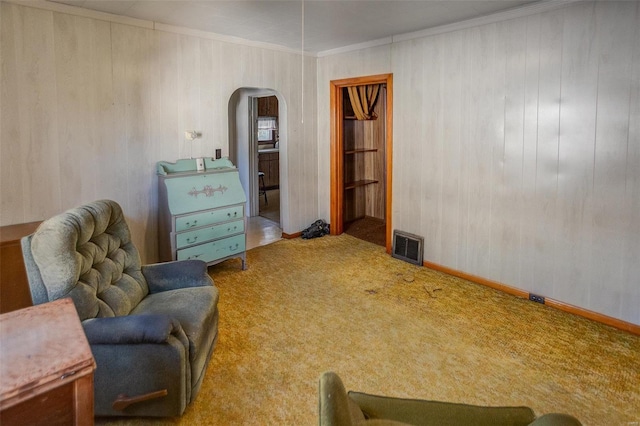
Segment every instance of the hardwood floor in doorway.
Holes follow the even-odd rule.
[[[282,230],[279,226],[279,224],[261,216],[256,216],[252,217],[249,217],[247,221],[247,236],[246,249],[249,250],[253,248],[269,244],[278,241],[282,239]]]
[[[268,219],[278,224],[280,223],[280,193],[279,189],[271,189],[266,191],[266,199],[264,195],[259,196],[259,215]]]
[[[371,217],[364,217],[344,224],[344,232],[347,234],[362,240],[370,242],[377,245],[385,247],[386,245],[386,225],[384,220]]]

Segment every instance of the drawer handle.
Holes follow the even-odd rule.
[[[234,247],[230,245],[229,248],[230,251],[234,251],[238,249],[239,248],[239,244],[237,242],[234,249]]]
[[[203,255],[201,254],[197,254],[195,255],[194,255],[187,257],[187,260],[196,259],[200,257],[201,256]]]
[[[238,212],[237,211],[233,213],[233,217],[237,217]],[[231,217],[231,213],[230,212],[226,214],[228,215],[226,216]]]
[[[231,231],[232,229],[235,230],[237,229],[237,225],[232,228],[230,226],[227,230],[227,231]]]
[[[61,376],[60,379],[61,380],[63,380],[76,374],[78,372],[76,371],[72,371],[67,373],[66,373]]]
[[[198,237],[199,236],[194,236],[192,240],[189,236],[186,240],[189,244],[190,243],[197,241]]]
[[[189,227],[193,227],[197,226],[197,222],[199,221],[196,220],[195,219],[191,225],[191,222],[186,222],[186,226]]]

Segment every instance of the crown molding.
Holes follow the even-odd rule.
[[[317,57],[322,57],[334,55],[369,48],[391,44],[394,42],[393,37],[387,37],[379,39],[356,44],[333,49],[322,51],[316,54]]]
[[[62,13],[104,21],[160,31],[183,35],[191,36],[251,47],[272,50],[299,55],[301,54],[300,50],[297,50],[270,43],[253,41],[237,37],[223,35],[211,32],[176,26],[103,12],[92,10],[71,5],[43,0],[1,0],[1,2],[11,3],[23,6],[41,9],[49,11]],[[315,53],[305,52],[305,56],[316,57]]]
[[[57,3],[43,0],[0,0],[3,2],[16,4],[22,6],[40,9],[49,11],[62,13],[99,20],[123,24],[138,27],[149,29],[153,29],[153,22],[114,14],[87,9],[61,3]]]
[[[153,29],[161,31],[197,37],[212,40],[235,44],[272,50],[300,55],[301,54],[300,50],[291,49],[286,47],[274,44],[249,40],[238,37],[223,35],[216,33],[200,30],[154,22],[153,25]],[[314,53],[305,52],[305,56],[316,57]]]
[[[368,42],[351,45],[329,50],[318,52],[317,56],[322,57],[349,52],[382,45],[396,43],[466,29],[479,26],[523,17],[558,9],[579,2],[583,2],[586,0],[543,0],[543,1],[484,16],[413,32],[396,35],[389,37]]]
[[[206,39],[300,55],[301,51],[270,43],[253,41],[237,37],[224,35],[206,31],[176,26],[77,7],[66,4],[43,0],[0,0],[9,3],[100,20],[154,30],[197,37]],[[557,9],[579,2],[583,2],[588,0],[544,0],[539,2],[480,17],[418,31],[396,35],[333,49],[317,52],[304,52],[304,56],[311,57],[323,57],[406,41],[470,28],[527,16]]]
[[[584,0],[545,0],[537,3],[518,7],[504,11],[463,21],[432,28],[409,33],[393,36],[393,43],[398,42],[431,36],[444,33],[505,21],[532,15],[557,9]]]

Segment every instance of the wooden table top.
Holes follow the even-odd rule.
[[[0,315],[0,408],[5,408],[21,401],[21,394],[30,397],[52,388],[76,379],[80,376],[90,373],[95,369],[95,362],[75,308],[71,300],[67,298],[7,313]]]

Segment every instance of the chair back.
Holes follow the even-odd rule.
[[[110,200],[99,200],[68,211],[44,221],[33,234],[22,239],[22,249],[31,293],[34,305],[67,297],[73,300],[81,320],[98,317],[126,316],[149,292],[147,284],[142,273],[139,253],[131,240],[131,234],[119,204]]]

